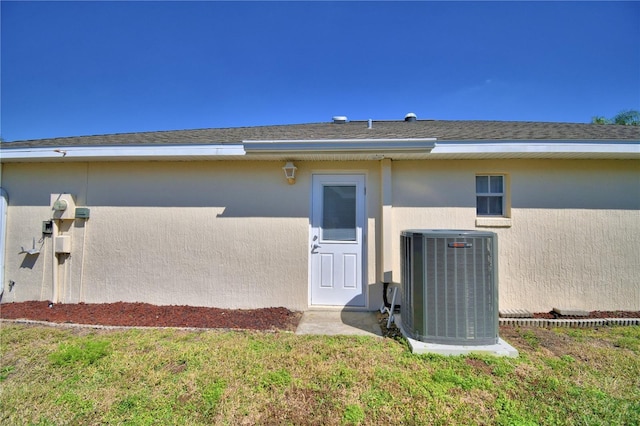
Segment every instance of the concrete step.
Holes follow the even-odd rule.
[[[310,310],[304,312],[296,331],[295,334],[336,335],[360,335],[381,337],[382,333],[375,312],[352,311],[338,310]]]

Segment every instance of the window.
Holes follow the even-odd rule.
[[[476,178],[476,204],[478,216],[505,216],[505,179],[503,175],[478,175]]]
[[[322,236],[323,240],[342,241],[356,241],[357,234],[356,219],[357,210],[356,201],[356,186],[334,186],[328,185],[323,187],[323,215]]]

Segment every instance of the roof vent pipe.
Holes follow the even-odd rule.
[[[412,113],[407,113],[404,119],[404,121],[409,122],[414,122],[418,119],[417,118],[416,114]]]
[[[347,117],[345,116],[335,116],[332,118],[334,124],[343,124],[347,122]]]
[[[368,119],[368,127],[366,128],[371,129],[372,127],[372,119]]]

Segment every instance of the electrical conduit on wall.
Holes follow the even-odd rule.
[[[51,303],[65,303],[68,299],[68,289],[67,287],[69,275],[68,270],[68,252],[59,250],[56,239],[69,234],[68,228],[69,224],[64,225],[65,220],[59,220],[55,219],[51,221],[53,225],[52,242],[52,296]]]
[[[4,189],[0,187],[0,301],[4,291],[4,281],[5,259],[6,226],[7,213],[8,205],[8,194]]]
[[[68,267],[65,263],[70,252],[70,234],[69,230],[72,225],[75,218],[75,197],[68,193],[61,193],[57,194],[51,194],[51,206],[53,211],[52,224],[52,296],[51,303],[58,303],[63,302],[66,298],[66,281],[68,276],[67,271]],[[62,276],[62,283],[60,279]]]
[[[59,263],[58,258],[55,247],[55,239],[58,235],[59,231],[58,220],[52,220],[52,283],[52,294],[51,303],[58,303],[58,267]]]

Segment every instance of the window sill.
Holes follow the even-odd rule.
[[[512,219],[503,217],[476,217],[476,227],[502,227],[506,228],[512,226]]]

